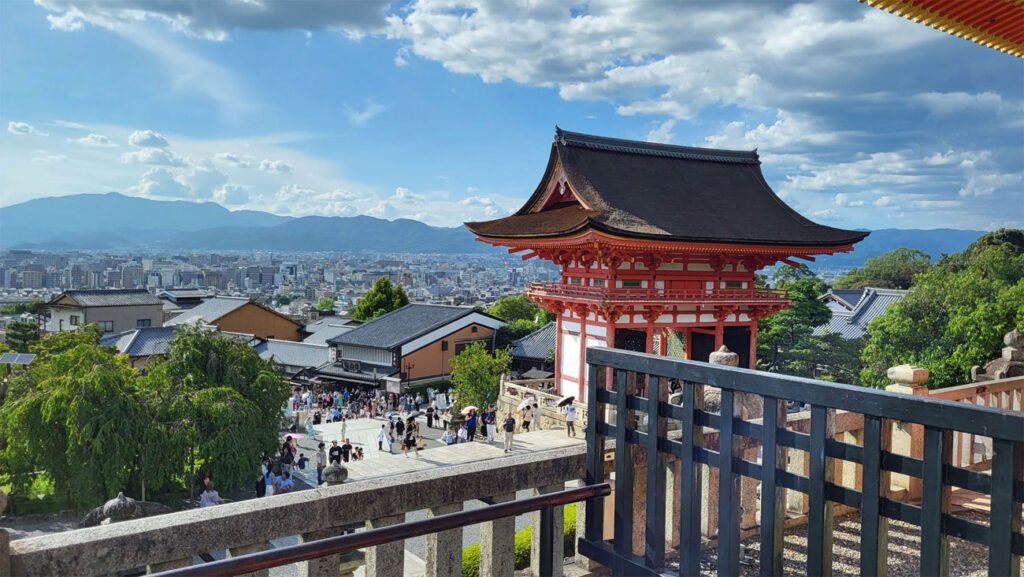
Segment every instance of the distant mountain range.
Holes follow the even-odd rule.
[[[0,248],[109,250],[120,249],[326,251],[364,251],[427,253],[484,253],[499,250],[474,240],[474,235],[462,227],[449,228],[433,227],[415,220],[401,219],[390,221],[366,216],[348,217],[286,217],[258,211],[231,211],[213,202],[159,201],[112,193],[42,198],[0,209]],[[942,253],[959,252],[984,232],[978,231],[945,229],[925,230],[903,229],[880,229],[856,246],[854,252],[818,258],[811,266],[816,270],[861,266],[869,258],[900,247],[921,249],[937,260]]]
[[[257,211],[231,211],[213,202],[160,201],[128,196],[112,192],[105,194],[86,194],[35,199],[24,203],[0,208],[0,248],[13,248],[106,250],[117,249],[335,251],[369,251],[424,253],[473,253],[492,252],[498,249],[474,241],[475,236],[463,227],[450,228],[434,227],[415,220],[401,219],[390,221],[366,216],[346,217],[285,217]]]

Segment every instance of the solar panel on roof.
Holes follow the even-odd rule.
[[[15,361],[18,355],[15,353],[5,353],[0,356],[0,364],[15,364]]]

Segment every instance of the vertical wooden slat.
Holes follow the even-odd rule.
[[[647,479],[646,495],[645,562],[650,569],[659,570],[663,568],[665,553],[665,524],[666,508],[661,505],[665,503],[665,455],[658,450],[658,440],[665,437],[667,433],[665,419],[660,418],[658,412],[659,401],[667,400],[667,387],[663,386],[660,378],[652,375],[648,379],[647,416],[648,420],[646,446]]]
[[[876,416],[864,415],[864,424],[862,494],[861,551],[860,572],[863,577],[885,577],[887,573],[887,553],[888,519],[880,514],[880,503],[882,498],[888,496],[889,484],[889,473],[881,470],[881,455],[883,451],[888,451],[891,446],[892,422]]]
[[[921,521],[921,574],[942,577],[948,575],[949,540],[943,531],[943,514],[951,513],[950,488],[943,483],[943,466],[951,462],[952,431],[925,425],[924,432]]]
[[[717,557],[718,575],[723,576],[739,575],[741,570],[739,563],[739,545],[741,508],[740,503],[740,487],[741,477],[735,473],[733,459],[742,457],[742,451],[738,449],[739,445],[734,443],[734,417],[737,409],[734,390],[722,388],[721,393],[719,456],[719,524],[717,542]]]
[[[696,411],[704,408],[704,386],[690,382],[684,382],[682,404],[684,412],[681,424],[680,475],[680,498],[681,502],[679,524],[679,577],[695,577],[700,575],[701,534],[701,508],[702,478],[699,466],[694,460],[695,448],[703,446],[703,434],[702,427],[696,424]]]
[[[777,432],[780,425],[784,427],[786,423],[786,407],[785,402],[773,397],[764,396],[763,401],[763,417],[762,464],[760,575],[767,577],[783,574],[784,526],[786,504],[786,490],[776,484],[776,473],[779,466],[785,467],[787,450],[777,444]]]
[[[1024,446],[1006,440],[993,438],[993,452],[990,530],[991,534],[989,546],[989,574],[1018,577],[1020,573],[1020,558],[1012,553],[1012,535],[1021,530],[1021,504],[1013,501],[1013,485],[1015,479],[1021,479],[1024,460]]]
[[[828,465],[825,450],[825,440],[834,436],[835,420],[835,410],[812,404],[811,411],[809,465],[809,479],[808,548],[808,556],[807,573],[812,576],[831,576],[833,516],[832,511],[834,505],[825,498],[825,485],[834,479],[834,467]]]
[[[605,482],[604,467],[604,457],[605,437],[598,434],[598,423],[604,421],[605,411],[598,401],[598,390],[603,383],[599,383],[599,377],[603,369],[592,363],[589,367],[590,377],[588,391],[588,416],[586,432],[586,437],[589,442],[586,463],[585,481],[588,486]],[[605,499],[600,497],[588,499],[586,505],[585,530],[584,534],[586,539],[596,542],[603,541],[604,505]]]
[[[554,531],[554,508],[549,506],[544,508],[540,511],[539,544],[539,577],[552,577],[555,572],[555,559],[553,543]],[[556,561],[561,564],[561,558]]]
[[[632,554],[634,483],[634,469],[631,446],[628,441],[627,433],[631,426],[627,404],[629,393],[627,385],[627,371],[615,370],[616,392],[615,447],[615,474],[614,525],[614,550],[621,556],[627,556]],[[613,571],[622,569],[613,567]]]

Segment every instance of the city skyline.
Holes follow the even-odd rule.
[[[769,184],[792,206],[816,222],[850,228],[996,228],[1024,223],[1021,146],[1024,129],[1024,67],[1022,61],[854,2],[700,5],[641,3],[538,3],[512,9],[507,3],[465,2],[245,4],[231,2],[105,3],[75,0],[41,0],[0,5],[5,57],[0,63],[0,172],[0,204],[6,206],[45,196],[113,191],[150,198],[213,201],[232,209],[253,209],[288,215],[404,217],[443,227],[504,216],[521,205],[539,181],[555,124],[574,131],[676,144],[750,150],[758,147]]]

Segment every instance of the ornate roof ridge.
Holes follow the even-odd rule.
[[[652,156],[742,164],[760,164],[759,157],[756,149],[752,151],[742,151],[693,147],[629,140],[565,131],[556,126],[555,142],[564,146],[576,146],[586,148]]]

